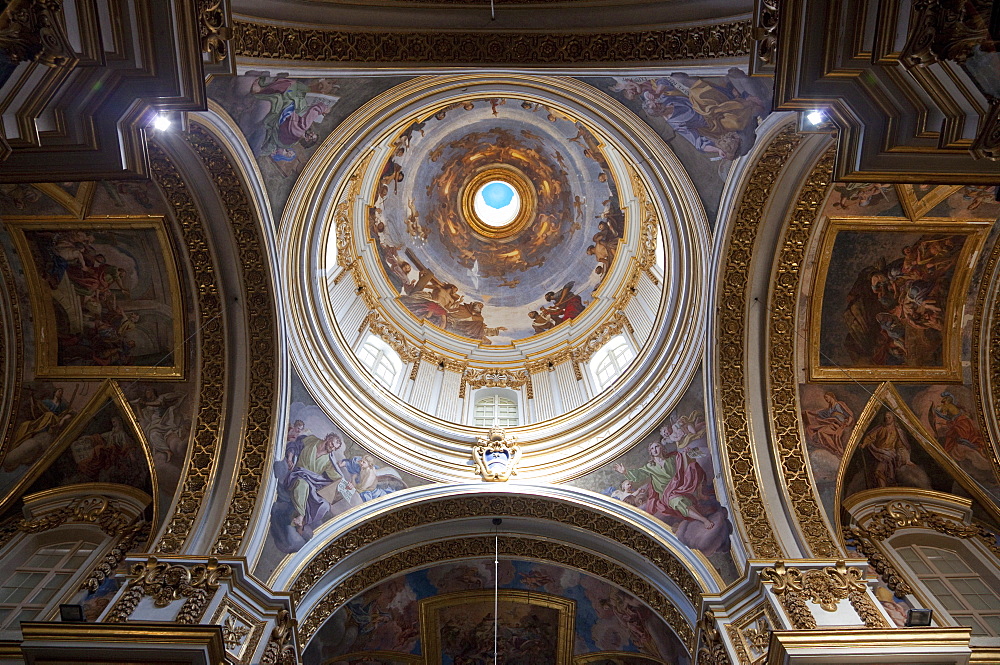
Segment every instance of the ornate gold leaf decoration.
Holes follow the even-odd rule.
[[[230,20],[227,0],[198,0],[199,30],[202,51],[207,54],[213,63],[219,63],[229,58],[229,46],[228,41],[231,36]]]
[[[149,141],[151,173],[172,208],[193,270],[197,309],[196,327],[199,331],[202,352],[199,357],[200,371],[198,410],[192,430],[191,450],[183,472],[173,515],[169,516],[155,551],[162,553],[178,553],[191,530],[201,508],[206,490],[216,470],[219,438],[222,434],[222,400],[227,354],[223,320],[219,317],[223,304],[219,294],[214,264],[202,220],[186,182],[163,149],[154,141]]]
[[[110,623],[122,623],[130,617],[142,599],[147,596],[153,597],[155,607],[162,608],[177,600],[185,599],[174,621],[183,624],[195,624],[199,622],[222,580],[231,579],[233,569],[227,564],[220,564],[216,558],[209,558],[206,563],[184,564],[160,562],[153,556],[144,563],[137,563],[132,566],[130,573],[131,580],[128,584],[125,591],[112,608],[105,620]]]
[[[736,651],[739,662],[743,665],[759,665],[765,661],[768,653],[771,632],[780,624],[777,616],[769,603],[765,600],[757,608],[750,611],[735,621],[726,624],[725,628]]]
[[[0,13],[0,49],[11,62],[35,61],[50,67],[62,66],[76,60],[66,34],[62,17],[62,0],[12,0],[7,2]]]
[[[726,266],[718,304],[717,338],[719,342],[717,354],[726,361],[719,363],[718,380],[718,396],[721,406],[725,459],[722,465],[729,468],[733,490],[731,498],[752,555],[761,558],[781,557],[782,552],[767,515],[758,480],[759,473],[753,452],[745,390],[746,380],[745,354],[746,318],[744,310],[747,300],[750,263],[761,219],[775,183],[790,155],[802,140],[790,123],[776,135],[764,150],[747,181],[748,185],[741,198],[722,265]]]
[[[784,482],[785,492],[807,544],[815,557],[835,557],[841,553],[828,528],[809,473],[810,466],[805,442],[800,429],[801,412],[797,404],[796,357],[796,312],[804,255],[827,193],[832,184],[836,148],[831,146],[819,160],[794,198],[795,206],[791,213],[776,260],[777,267],[772,289],[769,322],[769,366],[772,437]]]
[[[298,661],[294,639],[297,622],[287,610],[282,609],[278,612],[275,623],[261,658],[260,665],[295,665]]]
[[[995,242],[979,277],[979,289],[975,298],[970,362],[972,373],[972,387],[975,397],[977,421],[982,432],[991,434],[986,437],[991,443],[989,449],[995,474],[1000,475],[1000,462],[998,458],[1000,439],[995,431],[996,421],[991,422],[985,417],[984,408],[991,414],[1000,414],[1000,298],[991,299],[995,285],[1000,277],[1000,242]],[[996,125],[998,146],[1000,145],[1000,114],[998,120]],[[994,103],[995,110],[1000,113],[1000,100]]]
[[[221,531],[211,551],[215,554],[235,555],[248,529],[269,456],[270,434],[275,407],[277,383],[275,357],[277,338],[275,322],[275,308],[264,241],[254,208],[242,184],[243,180],[214,136],[200,124],[192,123],[185,138],[194,149],[210,174],[227,213],[238,253],[242,279],[249,343],[247,351],[248,387],[245,421],[238,458],[240,462],[236,474],[237,479]]]
[[[392,31],[380,32],[311,28],[235,21],[233,39],[235,54],[242,57],[331,63],[522,64],[575,64],[698,60],[725,57],[744,57],[750,54],[750,21],[741,21],[655,30],[585,34],[562,32],[408,32]]]
[[[863,528],[859,526],[852,526],[843,528],[844,539],[847,545],[855,548],[857,552],[867,558],[869,564],[891,590],[899,597],[912,594],[912,588],[902,575],[898,571],[890,559],[883,554],[871,538],[869,533]]]
[[[634,332],[624,312],[620,309],[614,311],[610,320],[599,327],[572,350],[572,358],[575,363],[584,363],[590,360],[593,355],[613,337],[621,333],[622,329]]]
[[[847,568],[845,561],[841,560],[834,566],[807,569],[789,568],[781,561],[776,562],[774,567],[764,568],[760,574],[762,579],[772,584],[771,590],[779,599],[797,629],[807,629],[816,628],[817,624],[805,600],[809,600],[828,612],[836,612],[840,601],[847,599],[868,628],[883,628],[889,625],[868,597],[864,571],[859,568]]]
[[[697,656],[697,665],[732,665],[716,623],[714,613],[710,611],[705,611],[702,618],[698,623],[699,645]]]
[[[395,511],[382,514],[378,520],[356,524],[314,556],[292,583],[290,591],[295,602],[302,598],[336,562],[366,546],[395,533],[453,519],[476,517],[517,517],[554,521],[573,526],[613,540],[635,551],[665,572],[696,607],[701,603],[701,588],[687,567],[657,541],[642,531],[622,521],[583,506],[571,505],[540,496],[479,495],[451,497],[403,507]]]
[[[997,534],[983,526],[978,524],[964,524],[928,509],[922,504],[905,500],[896,500],[879,510],[866,520],[863,533],[870,540],[880,542],[890,537],[897,530],[903,528],[927,528],[949,536],[964,539],[977,539],[991,551],[995,556],[1000,557],[1000,547],[997,543]]]
[[[384,318],[379,311],[373,310],[368,313],[363,321],[362,329],[367,328],[370,332],[386,342],[400,357],[403,362],[410,363],[417,363],[421,357],[420,349],[408,343],[402,334]]]
[[[752,74],[768,72],[773,74],[777,51],[778,24],[780,16],[779,0],[756,0],[753,32],[755,60],[752,61],[751,70]]]
[[[39,533],[67,524],[93,524],[116,540],[108,553],[91,571],[82,583],[81,588],[94,592],[106,578],[113,573],[129,551],[141,546],[149,538],[150,526],[141,516],[133,517],[133,513],[123,508],[115,501],[102,496],[95,495],[74,500],[68,504],[30,519],[10,518],[0,528],[0,547],[5,546],[17,533]]]
[[[503,387],[515,389],[526,385],[530,386],[530,376],[527,369],[489,369],[467,368],[464,372],[464,380],[472,390],[487,387]]]
[[[471,537],[422,544],[378,560],[349,576],[324,596],[303,619],[298,632],[299,643],[305,645],[318,629],[334,612],[366,589],[405,571],[440,562],[465,558],[493,557],[497,542],[491,537]],[[689,652],[693,650],[695,634],[693,628],[670,600],[645,579],[609,559],[567,544],[522,537],[504,537],[499,540],[500,557],[544,561],[572,567],[601,578],[624,589],[638,598],[659,614],[673,629]]]
[[[913,5],[916,14],[911,21],[908,38],[899,56],[900,61],[907,67],[933,64],[947,59],[963,64],[980,45],[985,50],[993,51],[1000,45],[991,38],[988,30],[993,0],[920,0]]]
[[[504,429],[499,427],[491,427],[488,435],[478,437],[477,445],[473,447],[473,458],[476,464],[476,471],[486,481],[502,482],[508,480],[511,475],[516,475],[522,452],[515,441],[515,437],[506,433]]]

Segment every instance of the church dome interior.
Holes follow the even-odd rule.
[[[0,554],[0,662],[221,665],[765,665],[1000,662],[1000,324],[1000,148],[1000,5],[991,2],[646,0],[123,0],[116,2],[12,0],[0,6]]]

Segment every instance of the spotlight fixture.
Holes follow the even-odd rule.
[[[169,117],[162,113],[158,113],[155,117],[152,123],[153,127],[158,131],[166,131],[171,127],[172,123]]]
[[[826,119],[826,115],[823,111],[817,110],[813,110],[806,115],[806,119],[812,126],[817,126],[823,123]]]
[[[78,604],[60,604],[59,608],[60,618],[61,622],[85,622],[84,615],[83,606]]]
[[[914,608],[908,610],[905,623],[905,627],[927,627],[931,625],[933,609]]]

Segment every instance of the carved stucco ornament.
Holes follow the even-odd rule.
[[[927,65],[946,60],[964,63],[979,46],[984,51],[996,51],[997,43],[989,36],[989,25],[993,0],[919,0],[913,3],[914,18],[911,23],[908,38],[900,55],[901,62],[908,67]]]
[[[35,60],[44,65],[53,67],[66,65],[74,59],[73,51],[66,36],[61,16],[63,0],[14,0],[5,4],[0,14],[0,58],[5,57],[15,63]]]
[[[156,607],[162,608],[177,600],[185,599],[174,621],[183,624],[195,624],[199,622],[222,580],[230,579],[233,571],[230,565],[220,563],[216,558],[210,558],[203,564],[188,565],[158,561],[155,557],[150,557],[146,562],[134,564],[130,571],[131,580],[123,595],[118,600],[105,620],[110,623],[123,623],[130,617],[144,596],[151,596]]]
[[[476,463],[476,471],[487,481],[507,481],[511,475],[516,475],[516,469],[521,457],[521,451],[512,435],[507,434],[503,428],[497,427],[492,427],[487,436],[479,436],[477,445],[473,448],[473,458]]]
[[[835,612],[840,602],[847,599],[868,628],[885,628],[888,624],[868,597],[864,571],[859,568],[847,568],[845,561],[841,560],[834,565],[803,570],[789,567],[779,560],[774,566],[763,569],[760,574],[763,580],[772,584],[772,591],[780,600],[796,629],[811,629],[817,627],[817,622],[806,602],[808,600],[818,605],[827,612]]]
[[[294,665],[298,662],[294,639],[297,622],[287,610],[282,609],[278,613],[270,636],[260,661],[260,665]]]
[[[731,661],[727,652],[721,635],[716,625],[714,613],[710,610],[704,612],[702,619],[697,623],[700,637],[697,658],[698,665],[731,665]]]

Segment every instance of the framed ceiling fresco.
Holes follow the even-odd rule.
[[[575,612],[575,602],[570,599],[537,592],[505,589],[499,591],[496,615],[498,619],[496,629],[497,651],[501,661],[510,665],[532,665],[536,663],[548,663],[554,665],[572,665]],[[494,593],[490,591],[445,594],[425,599],[420,602],[420,613],[426,662],[453,665],[475,662],[492,654],[494,647]]]
[[[831,219],[819,254],[811,313],[810,338],[810,378],[823,381],[922,380],[961,381],[961,316],[975,259],[992,222],[988,220],[963,220],[962,224],[946,219],[926,218],[917,223],[905,218],[889,217],[867,218],[851,217]]]
[[[175,263],[161,216],[76,219],[65,218],[6,218],[23,264],[36,317],[36,372],[37,376],[87,378],[97,377],[176,378],[183,377],[183,314]]]

